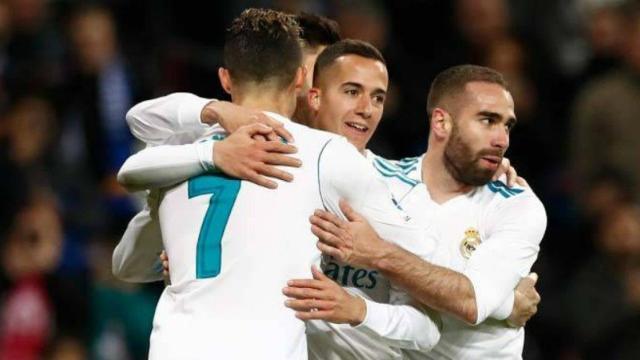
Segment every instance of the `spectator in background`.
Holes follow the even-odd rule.
[[[61,181],[69,194],[67,200],[72,197],[77,203],[75,209],[83,219],[86,219],[87,208],[91,209],[93,218],[84,222],[97,222],[126,219],[130,216],[133,209],[130,199],[116,182],[116,173],[120,166],[132,151],[133,139],[128,130],[124,120],[126,112],[134,102],[136,96],[134,84],[125,59],[120,54],[114,21],[109,11],[105,8],[94,6],[78,8],[71,17],[69,24],[69,37],[71,42],[74,65],[64,105],[62,136],[61,135],[61,160],[66,168]],[[91,204],[105,204],[106,208],[99,209]],[[94,194],[97,187],[100,191]]]
[[[640,2],[634,1],[624,7],[624,30],[625,34],[623,64],[614,70],[588,84],[581,93],[574,105],[570,142],[571,150],[571,166],[573,170],[573,177],[576,181],[575,193],[578,200],[590,198],[584,183],[599,173],[605,165],[609,165],[614,169],[629,173],[633,186],[633,192],[637,195],[640,183],[640,123],[638,119],[640,111]]]
[[[45,0],[8,0],[0,5],[0,42],[6,45],[0,66],[4,84],[8,87],[9,92],[30,92],[44,88],[50,89],[60,85],[63,79],[62,68],[63,48],[59,33],[52,18],[51,9]],[[1,14],[5,11],[9,14],[7,18]]]
[[[62,233],[62,226],[59,214],[53,200],[47,196],[38,196],[32,200],[16,215],[2,248],[2,270],[9,282],[4,298],[0,305],[0,359],[40,359],[47,342],[53,334],[55,316],[51,302],[51,297],[46,289],[45,276],[56,267],[60,253]]]
[[[601,75],[619,66],[621,57],[623,53],[624,40],[626,35],[624,27],[624,18],[625,0],[579,0],[579,8],[584,15],[585,21],[585,34],[590,48],[591,54],[585,69],[582,71],[582,75],[585,80]]]
[[[4,200],[0,206],[0,234],[6,231],[16,213],[28,202],[34,187],[41,187],[50,189],[50,181],[46,167],[46,156],[51,148],[52,140],[56,122],[53,107],[46,99],[38,96],[29,95],[19,99],[12,105],[7,114],[0,124],[0,173],[11,175],[0,177],[0,197]]]
[[[638,338],[640,334],[640,207],[627,201],[618,201],[601,220],[596,240],[597,252],[577,274],[565,294],[564,313],[567,327],[573,336],[566,338],[575,340],[568,352],[581,359],[637,359],[640,349]]]

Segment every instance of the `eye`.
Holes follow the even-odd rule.
[[[348,88],[344,90],[344,93],[351,96],[357,96],[358,94],[358,89]]]
[[[377,104],[384,104],[385,100],[385,96],[383,95],[378,95],[374,96],[374,102]]]
[[[486,118],[481,118],[480,120],[483,124],[488,125],[492,125],[495,121],[494,119],[489,117],[484,117]]]

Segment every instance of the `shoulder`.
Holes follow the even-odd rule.
[[[346,138],[342,137],[342,136],[325,131],[316,129],[300,124],[293,122],[288,122],[285,126],[292,134],[297,144],[304,144],[318,142],[325,144],[331,141],[332,142],[342,143],[347,142]],[[337,145],[340,146],[346,146],[344,145]]]
[[[375,155],[370,159],[375,170],[384,178],[393,179],[412,187],[420,183],[420,181],[410,177],[410,173],[415,170],[415,167],[410,167],[406,166],[406,163],[400,163],[400,161],[389,160],[383,157]]]
[[[480,201],[484,203],[496,216],[517,216],[522,215],[533,221],[536,217],[546,222],[546,212],[543,204],[531,188],[519,187],[520,186],[508,187],[503,181],[493,181],[480,188],[477,195]]]

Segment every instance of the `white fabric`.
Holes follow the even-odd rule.
[[[426,357],[433,359],[508,359],[521,358],[524,341],[524,329],[512,329],[499,319],[507,318],[513,304],[513,290],[520,279],[528,274],[537,256],[546,225],[546,215],[543,205],[531,189],[515,188],[506,191],[501,183],[495,182],[478,188],[467,194],[456,197],[440,205],[429,199],[426,187],[423,183],[403,195],[394,192],[395,197],[404,196],[400,204],[410,215],[414,206],[427,202],[431,208],[430,213],[442,250],[438,252],[448,258],[448,267],[464,274],[471,280],[475,291],[478,311],[478,324],[473,327],[449,315],[441,314],[443,324],[440,341]],[[461,252],[461,244],[469,229],[478,231],[481,242],[467,260]],[[406,176],[415,180],[421,180],[422,157],[410,168],[406,169]],[[423,358],[411,352],[410,358]]]
[[[170,259],[172,285],[166,288],[157,307],[151,341],[150,358],[196,358],[214,355],[223,358],[306,358],[307,352],[302,323],[294,318],[293,312],[283,306],[284,297],[280,291],[288,279],[309,276],[309,267],[318,254],[307,220],[308,214],[321,205],[336,209],[340,198],[347,199],[373,222],[378,231],[406,239],[408,244],[422,243],[422,231],[409,225],[405,215],[394,206],[388,191],[368,164],[345,139],[290,123],[287,119],[277,118],[285,123],[300,145],[298,154],[307,166],[293,171],[297,181],[291,183],[281,182],[277,191],[269,190],[247,182],[242,183],[222,238],[221,272],[213,278],[195,279],[196,252],[199,233],[211,196],[189,196],[189,181],[162,191],[158,211],[164,245]],[[246,347],[246,339],[263,338],[268,333],[270,340],[253,342],[251,347]],[[125,167],[121,175],[141,182]],[[258,301],[247,293],[248,289],[260,295]]]
[[[439,337],[438,329],[426,313],[408,305],[407,297],[396,290],[390,289],[388,282],[374,271],[355,269],[353,273],[355,282],[349,290],[354,290],[367,299],[396,303],[402,306],[394,306],[367,301],[367,319],[356,330],[347,325],[337,325],[314,321],[308,324],[311,358],[331,359],[330,354],[337,354],[334,358],[356,357],[375,359],[381,356],[393,357],[400,356],[399,350],[392,346],[426,350],[434,346]],[[188,94],[174,94],[139,104],[129,112],[130,125],[138,130],[136,136],[144,141],[149,141],[158,146],[162,141],[175,142],[177,137],[171,134],[179,126],[179,121],[194,123],[180,114],[188,113],[199,117],[201,108],[210,101]],[[151,186],[166,185],[202,173],[203,169],[199,165],[202,161],[191,151],[186,150],[193,144],[181,146],[160,146],[137,155],[128,161],[121,172],[121,177],[130,177],[129,182]],[[316,323],[331,330],[339,329],[348,341],[341,349],[331,338],[332,334],[317,336]],[[137,249],[143,236],[130,225],[119,246],[132,243],[138,246],[128,245],[126,249]],[[157,222],[142,211],[137,217],[135,224],[148,229],[157,229]],[[180,132],[183,139],[192,141],[195,135],[211,136],[211,128],[195,126],[196,132]],[[327,165],[328,171],[343,182],[340,186],[353,186],[352,182],[339,174],[344,171],[335,166],[339,161]],[[416,253],[428,255],[434,248],[421,244],[417,247],[409,243],[403,245]],[[338,206],[332,198],[349,194],[325,194],[326,206],[337,212]],[[119,263],[127,265],[132,263],[115,257],[134,256],[124,251],[115,251],[114,264]],[[120,277],[130,281],[132,272],[121,266]],[[394,228],[389,223],[390,219],[385,219],[382,234]],[[365,281],[369,281],[364,291],[359,291],[361,277],[366,277]],[[162,247],[156,242],[145,240],[157,252]],[[329,148],[330,156],[340,158],[339,150]],[[157,273],[146,271],[149,280],[159,279]],[[374,209],[378,218],[387,218],[379,209]],[[314,357],[313,344],[317,344],[321,351]],[[362,196],[367,196],[366,188],[356,187]],[[353,168],[349,171],[370,172],[370,168],[357,170]],[[156,135],[153,128],[157,124],[160,129]],[[144,121],[144,126],[137,124],[137,120]],[[406,221],[405,216],[394,221]],[[185,134],[193,137],[185,139]],[[347,265],[343,270],[350,271]],[[362,352],[370,355],[364,357]]]

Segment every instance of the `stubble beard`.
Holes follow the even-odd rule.
[[[457,181],[465,185],[478,186],[483,186],[490,182],[496,171],[488,169],[483,169],[479,167],[478,163],[483,153],[474,154],[469,146],[463,139],[456,127],[453,126],[451,136],[445,148],[444,155],[444,163],[445,167],[451,176]]]

